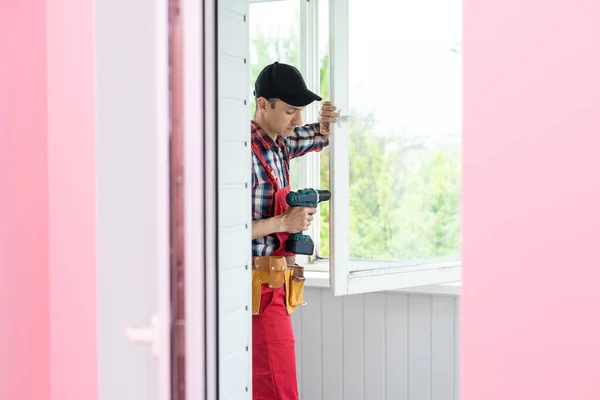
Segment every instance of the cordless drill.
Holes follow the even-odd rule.
[[[330,200],[331,194],[328,190],[304,189],[293,192],[287,193],[286,200],[287,204],[291,207],[309,207],[316,208],[318,203]],[[286,243],[286,251],[296,254],[312,255],[314,251],[314,243],[309,235],[305,235],[300,232],[298,233],[290,233],[289,237]]]

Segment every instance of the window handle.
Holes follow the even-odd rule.
[[[342,109],[339,109],[337,110],[339,115],[337,122],[337,125],[340,129],[341,127],[341,123],[343,119],[345,121],[348,116],[346,115],[342,115]]]
[[[160,358],[160,346],[159,323],[159,318],[157,314],[153,314],[149,326],[141,327],[136,327],[128,326],[125,330],[125,336],[128,341],[139,344],[150,345],[154,358]]]
[[[376,119],[372,116],[356,116],[342,115],[341,110],[340,108],[338,111],[340,115],[337,122],[338,127],[342,128],[341,127],[341,123],[344,122],[376,122]]]

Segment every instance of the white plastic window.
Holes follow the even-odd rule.
[[[384,0],[331,0],[331,98],[342,111],[342,118],[332,135],[330,166],[332,193],[330,239],[330,266],[333,290],[336,295],[454,282],[460,280],[460,181],[462,122],[461,12],[461,0],[401,0],[390,3]]]
[[[391,2],[384,0],[280,0],[250,4],[251,68],[258,69],[276,59],[299,66],[310,88],[321,93],[323,98],[332,100],[342,111],[341,122],[333,129],[331,145],[319,154],[313,154],[292,162],[292,189],[310,187],[332,190],[332,200],[319,206],[319,216],[309,232],[316,244],[316,256],[300,260],[310,269],[329,277],[335,295],[435,285],[460,281],[460,191],[462,132],[462,61],[461,48],[462,0],[403,0]],[[315,104],[305,110],[305,122],[316,121],[319,105]],[[271,33],[266,41],[263,35],[269,28]],[[259,50],[266,42],[268,50]]]

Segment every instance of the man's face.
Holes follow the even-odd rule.
[[[274,101],[274,108],[268,100],[261,98],[259,101],[259,112],[263,113],[265,123],[267,126],[268,131],[286,137],[290,135],[296,127],[302,125],[302,117],[301,113],[304,107],[294,107],[280,100]]]

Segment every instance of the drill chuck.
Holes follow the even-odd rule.
[[[326,190],[317,190],[319,199],[318,202],[327,201],[329,201],[331,197],[331,195],[330,191]]]

